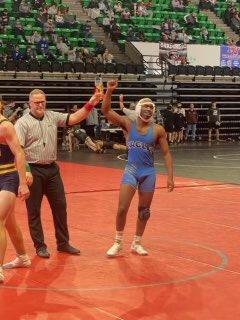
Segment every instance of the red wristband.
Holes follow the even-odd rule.
[[[94,107],[94,105],[92,103],[88,102],[83,106],[89,111],[91,111]]]

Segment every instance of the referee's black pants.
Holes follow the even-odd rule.
[[[33,183],[30,188],[30,197],[26,200],[26,204],[28,215],[28,222],[31,236],[36,250],[47,247],[44,241],[44,237],[41,219],[41,205],[44,194],[46,196],[50,205],[52,212],[55,230],[55,235],[57,243],[57,247],[59,248],[69,242],[69,236],[67,222],[66,200],[63,183],[60,175],[59,166],[55,163],[44,165],[30,164],[31,170],[33,177]]]

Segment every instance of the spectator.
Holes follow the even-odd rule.
[[[88,14],[90,18],[95,20],[96,19],[101,15],[101,12],[99,7],[97,7],[89,9]]]
[[[200,36],[202,36],[202,38],[204,41],[205,42],[209,40],[209,33],[206,27],[203,27],[200,32]]]
[[[198,120],[198,115],[193,103],[192,104],[191,102],[190,107],[186,112],[186,119],[187,127],[186,136],[186,140],[188,139],[189,135],[190,131],[191,133],[191,140],[194,141],[195,141],[196,135],[196,128]]]
[[[109,53],[108,49],[105,49],[105,51],[102,56],[102,60],[104,61],[101,61],[105,64],[109,63],[113,63],[113,55],[110,53]]]
[[[106,47],[103,40],[99,41],[101,42],[97,42],[95,50],[96,55],[100,54],[101,55],[105,52],[106,48]]]
[[[216,105],[216,102],[212,102],[212,104],[208,111],[207,117],[209,130],[208,131],[208,141],[211,141],[212,139],[212,131],[214,128],[216,136],[216,140],[219,141],[219,128],[221,124],[220,119],[220,112]]]
[[[33,0],[32,3],[33,8],[36,9],[40,9],[43,5],[44,4],[44,0]]]
[[[37,44],[37,52],[38,54],[42,54],[44,52],[48,51],[49,47],[49,41],[47,36],[44,36]]]
[[[198,25],[198,21],[196,13],[193,12],[193,13],[188,14],[184,16],[184,19],[186,23],[188,28],[191,29],[194,27],[197,27]]]
[[[104,31],[104,32],[108,32],[106,33],[110,32],[111,19],[107,16],[106,15],[103,19],[102,24]]]
[[[27,46],[27,49],[26,47],[24,54],[23,52],[22,60],[29,61],[35,60],[36,58],[36,52],[31,46]]]
[[[19,7],[21,2],[21,0],[12,0],[12,7],[13,11],[18,12],[19,11]]]
[[[7,10],[8,9],[4,9],[1,13],[0,15],[1,21],[1,25],[3,26],[7,26],[9,23],[9,14]]]
[[[65,23],[64,18],[60,10],[59,9],[57,13],[54,17],[54,19],[56,23],[57,27],[63,27],[64,23]]]
[[[30,13],[32,8],[31,9],[31,4],[24,0],[22,0],[22,2],[20,4],[19,8],[19,12],[20,12],[22,17],[27,17],[29,13]]]
[[[190,42],[190,38],[191,39],[193,38],[187,34],[185,30],[186,29],[182,29],[179,33],[178,31],[177,38],[177,40],[184,43],[188,43]]]
[[[22,55],[21,53],[18,45],[16,45],[16,46],[13,50],[11,55],[11,59],[14,61],[18,61],[22,59]]]
[[[43,25],[43,30],[45,34],[51,34],[51,35],[55,33],[55,25],[53,20],[52,19],[48,19]]]
[[[180,9],[180,10],[184,9],[184,5],[182,0],[172,0],[171,5],[172,3],[172,8],[175,9]]]
[[[174,120],[175,116],[174,116],[172,104],[171,106],[170,104],[164,112],[163,117],[164,123],[164,127],[166,131],[167,135],[167,139],[169,143],[173,143],[173,139],[174,125]]]
[[[107,8],[104,2],[104,1],[101,0],[98,5],[99,10],[104,13],[107,11]]]
[[[70,14],[66,13],[63,15],[63,16],[65,23],[67,27],[75,27],[76,23],[76,19],[75,15]]]
[[[57,14],[58,10],[57,6],[53,3],[52,5],[49,5],[51,6],[47,9],[47,13],[52,16],[55,16]]]
[[[125,23],[127,23],[131,21],[131,14],[129,10],[125,9],[124,9],[121,14],[122,21]]]
[[[68,57],[68,61],[75,62],[76,60],[76,48],[74,48],[71,44],[67,53]]]
[[[62,37],[60,37],[57,39],[56,46],[57,48],[63,56],[66,54],[68,54],[69,48],[65,42],[64,42]]]
[[[48,13],[43,11],[39,12],[39,13],[37,17],[37,21],[42,27],[44,23],[46,23],[49,17],[48,18]]]
[[[181,103],[178,103],[177,106],[178,109],[181,114],[183,114],[184,118],[185,116],[185,109],[183,108]]]
[[[75,62],[83,62],[83,56],[80,49],[76,49],[75,55],[76,57],[75,58]]]
[[[176,108],[175,109],[175,119],[174,123],[175,139],[176,142],[179,143],[183,142],[183,135],[185,124],[185,110],[183,109],[181,104],[178,104]],[[183,113],[184,110],[184,115]]]
[[[91,21],[87,20],[86,24],[82,25],[82,30],[84,37],[84,38],[88,38],[92,37],[91,26]]]
[[[16,37],[18,36],[22,36],[25,41],[26,42],[27,42],[27,38],[26,40],[24,29],[22,24],[19,19],[17,19],[14,24],[12,30],[13,28],[13,32]]]
[[[144,2],[140,3],[139,3],[137,7],[137,15],[140,16],[147,16],[148,14],[148,12],[146,6],[145,7]]]
[[[121,13],[124,9],[122,7],[122,3],[119,1],[114,5],[114,9],[115,13]]]

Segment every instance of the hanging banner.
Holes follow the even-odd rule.
[[[236,67],[240,68],[240,47],[235,46],[231,46],[221,45],[220,50],[220,66]]]
[[[159,42],[159,60],[164,60],[162,61],[169,60],[175,61],[175,64],[180,64],[182,60],[186,58],[187,54],[187,45],[183,43],[173,43],[163,42]]]

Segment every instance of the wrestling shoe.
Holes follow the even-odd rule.
[[[108,253],[106,253],[108,257],[115,257],[122,249],[122,243],[120,242],[115,241],[111,248],[106,252]]]
[[[75,255],[80,255],[80,253],[81,253],[79,249],[74,247],[67,243],[68,244],[63,245],[58,247],[57,250],[60,252],[62,252]]]
[[[19,255],[12,261],[8,263],[4,264],[3,264],[2,268],[4,269],[21,268],[30,267],[31,265],[31,261],[28,255],[26,254],[22,255]]]
[[[143,255],[141,256],[148,255],[148,253],[145,248],[141,245],[141,243],[133,241],[131,246],[131,250],[133,253],[137,253],[139,255]]]
[[[2,267],[0,267],[0,284],[4,282],[4,276]]]

